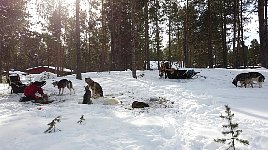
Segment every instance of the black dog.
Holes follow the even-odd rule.
[[[241,85],[242,88],[242,83],[241,82],[243,82],[249,79],[250,79],[250,77],[248,73],[241,73],[239,74],[234,78],[232,83],[237,87],[238,85],[237,86],[238,81],[240,81]]]
[[[91,98],[90,100],[91,96],[91,91],[89,90],[89,86],[87,86],[89,85],[85,86],[85,93],[83,97],[83,101],[82,104],[93,104]]]

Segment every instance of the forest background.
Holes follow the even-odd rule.
[[[42,65],[57,67],[58,76],[62,75],[63,68],[70,68],[77,74],[77,78],[81,78],[81,72],[124,70],[131,69],[135,78],[137,69],[150,69],[150,60],[158,61],[158,66],[161,61],[179,62],[185,67],[211,68],[215,67],[230,68],[244,68],[260,66],[267,68],[268,53],[267,0],[261,0],[189,0],[77,0],[73,1],[61,0],[1,0],[0,5],[0,72],[7,71],[11,69],[21,70]],[[249,38],[247,33],[251,32],[247,25],[251,23],[253,15],[258,15],[258,39],[252,39],[247,46],[244,41]]]

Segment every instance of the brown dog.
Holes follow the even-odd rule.
[[[85,81],[88,85],[90,89],[91,87],[92,93],[92,97],[95,98],[103,97],[103,92],[102,88],[99,83],[98,83],[94,81],[90,78],[85,78]]]
[[[70,94],[71,94],[71,90],[75,91],[74,90],[74,89],[71,81],[70,81],[66,79],[61,79],[60,81],[56,81],[52,83],[54,86],[54,87],[57,86],[59,90],[59,95],[63,95],[64,88],[66,87],[70,90]]]

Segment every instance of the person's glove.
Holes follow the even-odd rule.
[[[44,101],[47,101],[48,99],[48,95],[47,94],[43,94],[42,97]]]

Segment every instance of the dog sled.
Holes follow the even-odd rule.
[[[9,84],[11,87],[11,93],[23,93],[25,88],[26,88],[26,85],[21,82],[20,79],[19,75],[17,74],[10,74],[8,80]]]
[[[193,70],[180,70],[168,69],[170,70],[166,70],[167,77],[170,79],[191,79],[195,77],[198,73],[199,73],[201,72],[197,72]]]
[[[159,72],[160,79],[161,78],[165,75],[165,78],[174,79],[191,79],[199,73],[201,72],[197,72],[192,69],[190,70],[186,70],[176,69],[172,68],[169,62],[161,62]]]

